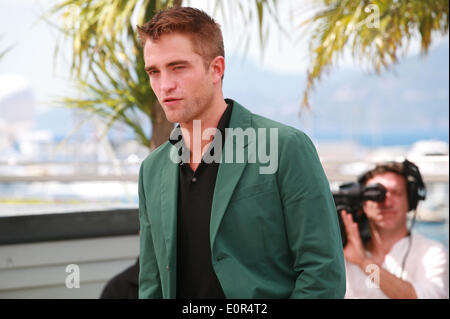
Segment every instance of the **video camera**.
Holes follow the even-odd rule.
[[[337,210],[343,246],[345,247],[347,241],[345,228],[341,216],[341,211],[344,210],[352,215],[353,221],[357,223],[360,235],[364,244],[370,237],[370,230],[368,218],[362,210],[363,201],[369,200],[377,202],[381,202],[385,200],[386,190],[382,184],[371,184],[364,186],[358,183],[351,182],[340,185],[338,191],[333,192],[333,196]]]

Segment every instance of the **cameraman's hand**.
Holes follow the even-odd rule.
[[[361,239],[357,223],[353,221],[352,215],[344,210],[342,210],[341,213],[342,220],[344,224],[346,232],[347,239],[347,243],[344,249],[344,257],[350,262],[362,267],[366,260],[365,250]]]

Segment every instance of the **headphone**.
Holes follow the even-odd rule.
[[[418,167],[413,163],[406,159],[402,162],[403,170],[403,175],[406,181],[407,196],[408,200],[409,211],[416,209],[419,201],[426,199],[426,187],[425,185]],[[358,178],[358,184],[364,185],[368,178],[368,174],[374,170],[370,170]],[[394,164],[397,162],[389,162],[385,164]]]

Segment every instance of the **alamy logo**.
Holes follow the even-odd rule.
[[[370,13],[365,19],[361,21],[354,25],[353,30],[355,30],[361,28],[362,26],[366,26],[368,28],[380,28],[380,11],[378,6],[374,4],[370,4],[364,7],[364,12],[366,13]],[[356,16],[358,16],[361,10],[361,7],[358,7]]]
[[[66,268],[65,272],[70,274],[66,276],[65,284],[67,288],[71,289],[72,288],[80,288],[80,269],[78,265],[76,264],[68,264]]]
[[[206,163],[220,163],[223,161],[226,163],[255,163],[258,161],[261,165],[259,169],[260,174],[272,174],[276,172],[278,168],[278,128],[261,128],[255,129],[250,127],[244,130],[241,128],[225,128],[225,137],[224,139],[220,130],[213,128],[205,129],[202,134],[201,120],[193,120],[193,143],[192,148],[195,150],[201,148],[201,140],[208,141],[213,137],[213,142],[205,146],[201,153],[195,151],[192,158],[192,163],[199,163],[203,160]],[[191,140],[190,136],[190,132],[186,129],[180,127],[172,133],[171,139],[177,141],[174,145],[178,152],[171,153],[170,158],[174,163],[191,163],[190,149],[185,148],[184,139]],[[222,157],[222,149],[226,153]],[[225,142],[224,148],[223,146],[223,140],[230,142]],[[204,154],[202,159],[201,154]]]
[[[366,278],[366,287],[369,288],[377,288],[377,290],[380,286],[380,271],[379,267],[375,264],[369,264],[366,268],[365,270],[368,275]]]

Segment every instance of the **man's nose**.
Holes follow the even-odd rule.
[[[162,93],[166,95],[166,94],[171,92],[172,91],[176,88],[176,81],[169,75],[162,75],[161,84],[161,89]]]
[[[390,203],[390,202],[392,198],[392,193],[390,191],[386,191],[385,198],[383,202],[383,203],[387,204]]]

